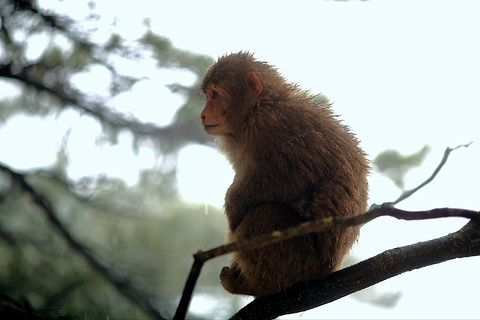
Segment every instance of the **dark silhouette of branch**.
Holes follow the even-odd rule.
[[[188,278],[176,313],[174,319],[182,319],[185,317],[194,288],[204,262],[216,257],[236,251],[246,250],[250,250],[280,242],[295,237],[315,232],[321,232],[335,229],[364,224],[382,216],[389,216],[404,220],[419,220],[452,217],[463,217],[480,221],[480,213],[476,211],[449,208],[435,209],[428,211],[406,211],[394,208],[393,206],[386,204],[387,205],[378,206],[364,214],[356,216],[331,217],[326,219],[308,222],[299,225],[282,231],[276,231],[270,234],[227,244],[204,252],[200,251],[194,255],[194,262]]]
[[[472,220],[457,232],[440,238],[411,245],[388,250],[378,255],[354,265],[331,274],[324,279],[296,285],[283,293],[256,299],[242,309],[230,319],[240,320],[253,319],[273,319],[279,316],[307,310],[326,304],[348,295],[405,272],[453,259],[480,255],[480,220]]]
[[[28,183],[24,175],[18,173],[3,164],[0,164],[0,171],[4,172],[10,176],[13,182],[20,186],[22,190],[29,194],[35,204],[42,210],[49,222],[60,234],[70,247],[87,261],[91,268],[103,276],[106,280],[110,282],[117,291],[124,296],[137,305],[154,319],[166,319],[152,304],[152,299],[144,293],[135,288],[127,279],[119,277],[112,273],[109,268],[95,258],[88,248],[87,248],[74,238],[59,219],[53,207],[49,201],[33,187]]]

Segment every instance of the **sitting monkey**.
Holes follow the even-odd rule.
[[[295,226],[304,222],[334,216],[347,216],[362,214],[367,210],[368,190],[367,176],[369,169],[368,161],[357,140],[332,112],[329,106],[315,102],[314,96],[285,80],[272,65],[256,60],[251,53],[241,52],[221,57],[208,71],[203,80],[202,89],[208,99],[201,115],[202,123],[206,132],[217,137],[220,150],[225,154],[235,170],[235,177],[227,192],[225,200],[225,210],[228,221],[228,241],[234,241],[250,238]],[[359,226],[306,235],[257,249],[236,252],[230,266],[224,267],[220,275],[222,286],[231,293],[258,296],[278,293],[296,283],[321,278],[340,268],[345,257],[358,237]]]

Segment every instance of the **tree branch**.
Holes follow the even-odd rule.
[[[15,183],[23,189],[26,193],[30,195],[34,203],[40,208],[47,218],[49,222],[60,234],[69,245],[76,252],[86,260],[90,267],[100,274],[108,281],[109,281],[118,292],[127,298],[155,319],[165,319],[157,309],[151,303],[152,299],[134,287],[127,279],[119,277],[110,272],[110,269],[95,258],[88,248],[87,248],[72,236],[59,219],[51,203],[41,194],[32,187],[26,180],[25,176],[14,171],[5,165],[0,163],[0,170],[9,175]]]
[[[296,285],[283,293],[256,299],[242,309],[230,319],[240,320],[255,319],[273,319],[281,315],[304,311],[323,305],[405,272],[453,259],[480,255],[480,219],[472,220],[457,232],[440,238],[403,247],[388,250],[376,256],[331,274],[324,279]]]
[[[14,67],[12,62],[8,63],[0,64],[0,77],[8,78],[20,81],[38,91],[46,92],[58,98],[65,105],[72,105],[84,112],[98,119],[105,124],[109,125],[113,128],[126,129],[139,136],[149,136],[153,138],[160,138],[164,141],[178,140],[189,141],[204,144],[210,144],[210,138],[204,134],[200,134],[200,126],[175,123],[167,127],[159,127],[149,123],[143,123],[139,121],[125,118],[120,113],[112,111],[101,103],[95,101],[73,88],[69,87],[67,83],[59,84],[53,87],[46,86],[41,79],[36,79],[31,76],[30,70],[41,69],[42,64],[33,64],[22,68],[16,72],[11,72]]]
[[[185,317],[195,284],[200,274],[203,263],[213,258],[236,251],[251,250],[280,242],[295,237],[315,232],[314,233],[364,224],[382,216],[389,216],[404,220],[420,220],[451,217],[463,217],[480,221],[480,212],[462,209],[453,209],[449,208],[435,209],[428,211],[406,211],[395,208],[387,203],[386,205],[378,206],[362,215],[354,216],[331,217],[320,220],[306,222],[297,226],[281,231],[276,231],[270,234],[234,242],[214,248],[204,252],[200,251],[194,255],[194,262],[182,295],[182,297],[176,312],[174,319],[182,319]]]
[[[197,125],[197,118],[187,118],[177,119],[171,125],[163,127],[157,126],[151,123],[143,123],[135,119],[130,119],[106,106],[105,99],[82,93],[74,88],[69,82],[69,77],[72,67],[63,66],[62,72],[55,72],[56,80],[53,84],[45,84],[44,78],[47,71],[51,73],[58,68],[42,61],[35,63],[27,64],[28,60],[18,56],[24,53],[22,51],[25,44],[15,42],[10,35],[11,31],[7,28],[21,24],[18,16],[19,12],[30,17],[35,17],[41,25],[34,29],[47,27],[52,32],[60,33],[72,41],[75,47],[87,51],[90,60],[105,67],[112,73],[114,79],[111,83],[111,94],[117,93],[140,79],[130,77],[119,74],[114,66],[107,59],[112,53],[132,59],[137,59],[140,55],[139,51],[124,44],[124,39],[117,35],[113,35],[109,41],[103,45],[96,44],[88,39],[88,33],[83,33],[76,30],[74,21],[68,17],[52,13],[38,8],[36,4],[26,0],[6,0],[5,7],[9,10],[0,10],[0,20],[5,20],[0,26],[0,36],[11,48],[0,63],[0,76],[19,81],[37,91],[49,93],[61,101],[63,106],[72,107],[91,115],[116,132],[123,128],[132,132],[136,138],[149,137],[155,141],[162,141],[165,151],[172,146],[182,146],[189,142],[212,145],[211,138],[202,132],[200,125]],[[200,56],[194,58],[201,61],[202,68],[198,68],[191,60],[191,54],[174,48],[169,44],[169,53],[174,57],[170,60],[181,61],[187,67],[196,66],[193,71],[197,74],[204,71],[211,61]],[[163,52],[162,58],[168,60],[169,55]],[[146,44],[143,38],[140,43]],[[151,39],[154,35],[149,32]],[[164,66],[170,66],[171,62]]]
[[[306,222],[300,225],[281,231],[276,231],[271,234],[227,244],[204,252],[200,251],[194,255],[194,261],[175,315],[175,319],[184,319],[186,315],[196,282],[199,276],[204,263],[212,258],[236,251],[245,250],[249,250],[269,245],[295,237],[315,232],[322,232],[334,229],[364,224],[381,216],[391,216],[398,219],[409,220],[417,220],[450,217],[461,217],[480,220],[480,215],[478,212],[469,210],[444,208],[425,211],[408,212],[394,208],[393,205],[398,203],[409,197],[432,181],[446,162],[450,153],[455,150],[461,147],[468,147],[472,142],[468,144],[460,145],[454,148],[447,148],[441,161],[431,176],[416,188],[405,192],[394,202],[385,203],[380,206],[376,205],[372,205],[369,211],[364,214],[356,216],[338,217],[331,217],[321,220]]]

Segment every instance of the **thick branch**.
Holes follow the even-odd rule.
[[[334,273],[321,280],[314,281],[297,285],[283,293],[272,296],[256,299],[238,312],[230,319],[273,319],[281,315],[304,311],[323,305],[380,282],[408,271],[439,263],[453,259],[480,255],[480,221],[472,220],[458,232],[440,238],[403,247],[388,250],[374,257]]]
[[[378,206],[364,214],[356,216],[330,217],[322,220],[310,221],[282,231],[276,231],[270,234],[227,244],[204,252],[200,251],[193,256],[195,260],[185,286],[183,294],[175,315],[175,319],[182,319],[185,317],[194,288],[204,262],[216,257],[236,251],[247,250],[251,250],[273,244],[295,237],[315,232],[320,232],[364,224],[377,218],[383,216],[389,216],[404,220],[419,220],[450,217],[461,217],[473,219],[480,221],[480,213],[475,211],[460,209],[453,209],[449,208],[435,209],[428,211],[406,211],[395,208],[389,205]]]
[[[93,256],[88,249],[72,236],[59,219],[53,207],[49,201],[32,187],[26,180],[24,176],[14,171],[0,163],[0,170],[9,175],[15,183],[21,187],[26,193],[30,195],[34,203],[40,208],[47,218],[49,222],[61,235],[71,248],[86,260],[92,269],[96,271],[104,277],[108,281],[123,295],[141,308],[155,319],[165,319],[152,304],[150,298],[138,290],[126,279],[118,277],[111,273],[109,268],[104,265]]]

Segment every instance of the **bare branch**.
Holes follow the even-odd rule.
[[[204,262],[216,257],[236,251],[246,250],[250,250],[270,245],[295,237],[315,232],[320,232],[364,224],[382,216],[389,216],[404,220],[419,220],[452,217],[463,217],[480,221],[480,213],[476,211],[449,208],[435,209],[428,211],[406,211],[395,208],[389,205],[382,205],[375,208],[362,215],[354,216],[331,217],[321,220],[306,222],[297,226],[281,231],[276,231],[270,234],[227,244],[204,252],[200,251],[194,255],[194,262],[182,295],[182,297],[174,319],[183,319],[186,314],[193,290]]]
[[[461,147],[463,147],[468,148],[473,142],[473,141],[467,144],[460,145],[454,148],[451,148],[447,147],[444,153],[444,155],[440,163],[429,178],[415,188],[403,192],[398,199],[393,202],[392,201],[392,205],[395,205],[411,196],[412,195],[428,184],[432,181],[433,181],[436,176],[440,171],[447,161],[448,158],[451,152]]]
[[[273,319],[279,316],[307,310],[326,304],[348,295],[405,272],[453,259],[480,255],[480,220],[471,220],[467,225],[455,233],[440,238],[403,247],[392,249],[352,266],[331,274],[326,278],[296,285],[283,293],[267,297],[258,298],[246,306],[230,319]]]
[[[402,220],[421,220],[452,217],[461,217],[480,220],[480,213],[476,211],[461,209],[441,208],[428,211],[408,211],[397,209],[389,205],[384,205],[373,209],[361,215],[355,216],[330,217],[325,219],[308,222],[299,225],[282,231],[276,231],[271,234],[249,239],[239,241],[224,245],[204,252],[200,252],[194,255],[200,259],[206,261],[215,257],[230,253],[235,251],[250,250],[273,244],[295,237],[305,235],[311,233],[321,232],[364,224],[382,216],[390,216]]]

